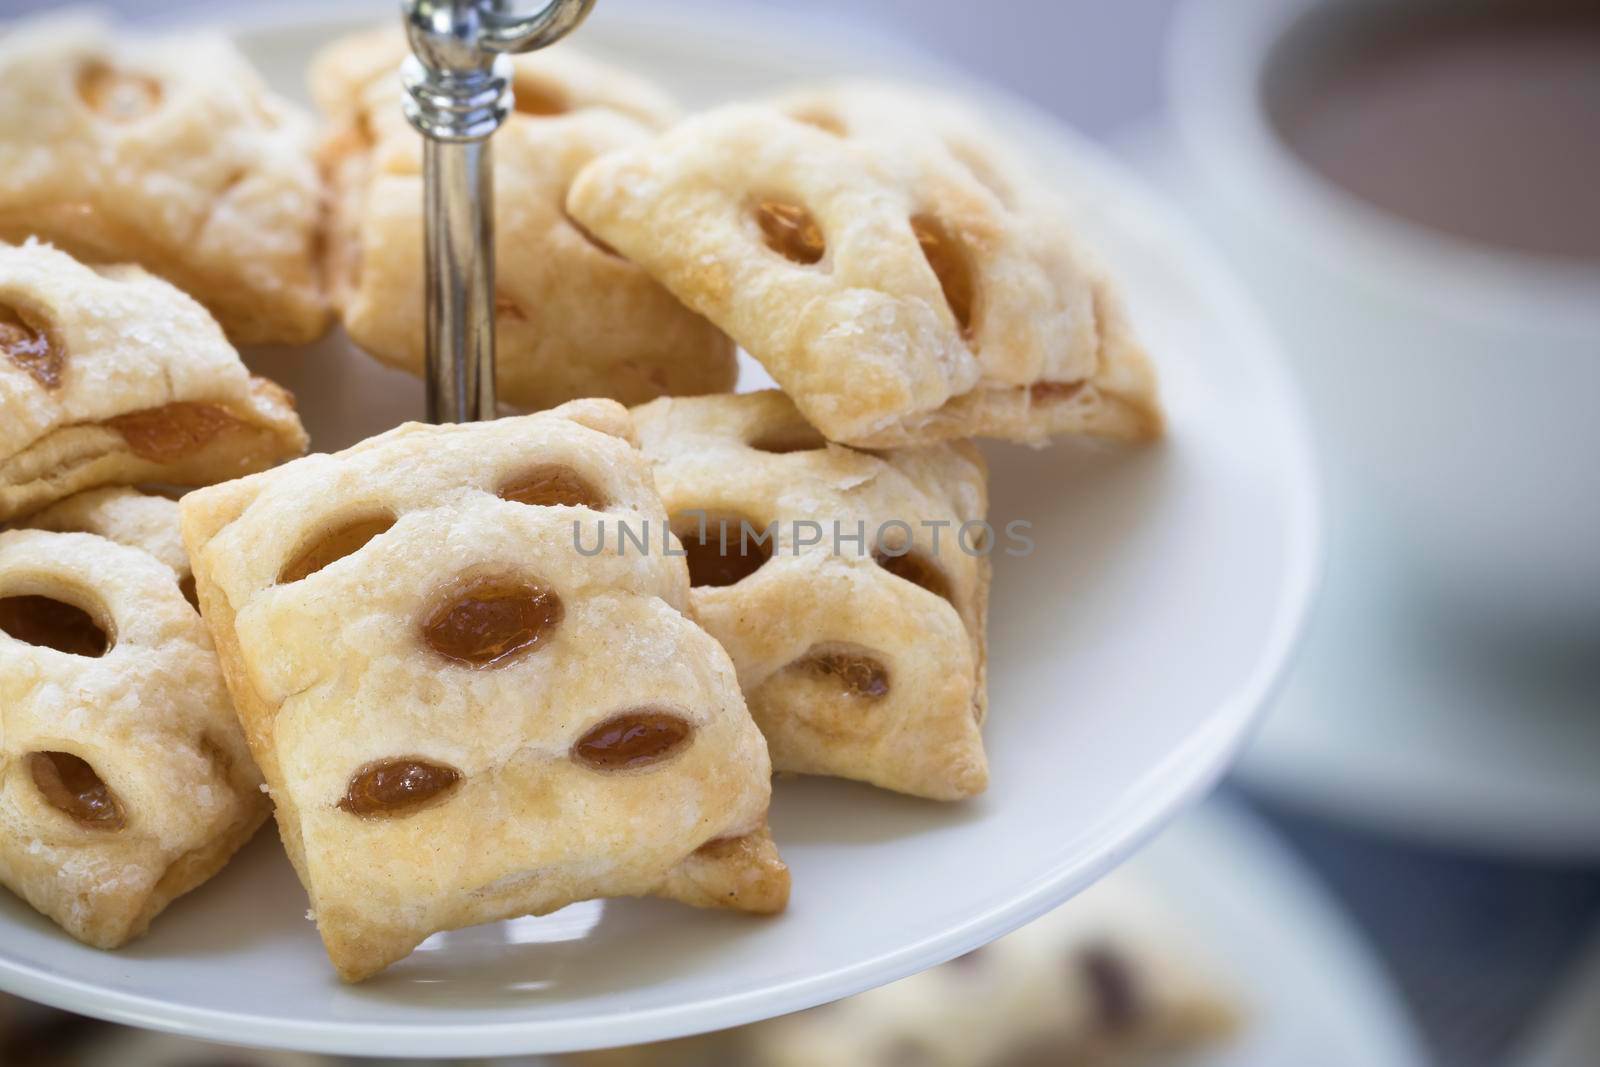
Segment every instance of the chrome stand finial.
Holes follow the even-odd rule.
[[[402,14],[413,54],[402,66],[405,115],[424,137],[427,415],[430,422],[464,422],[495,418],[494,239],[490,137],[514,107],[509,53],[527,52],[550,45],[577,27],[593,7],[594,0],[551,0],[529,15],[511,13],[503,0],[402,0]]]

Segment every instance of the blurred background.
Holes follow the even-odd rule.
[[[1026,97],[1121,157],[1204,231],[1256,294],[1306,388],[1330,492],[1328,586],[1298,668],[1266,728],[1220,795],[1168,833],[1101,895],[1157,900],[1146,910],[1084,905],[1080,925],[1015,934],[1111,948],[1126,979],[1158,991],[1130,1024],[1097,978],[1080,991],[1101,1009],[1082,1063],[1600,1065],[1600,644],[1600,418],[1600,3],[1535,1],[1504,4],[1274,0],[810,0],[746,0],[735,7],[798,10],[868,41],[917,48]],[[198,1048],[11,1003],[0,1014],[0,1064],[321,1062],[310,1058]],[[184,0],[112,0],[103,5],[148,22],[227,17],[235,5]],[[1363,1062],[1319,1039],[1331,1030],[1375,1051]],[[57,4],[0,0],[7,18]],[[1160,1041],[1124,1040],[1147,1026],[1171,1026]],[[911,1051],[900,1067],[957,1061]],[[1075,1063],[1059,1050],[1017,1063]],[[1183,959],[1183,980],[1149,979]],[[723,1062],[704,1049],[676,1062]]]

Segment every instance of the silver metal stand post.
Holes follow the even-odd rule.
[[[402,67],[405,115],[425,139],[426,372],[428,421],[463,422],[495,418],[494,251],[492,156],[489,138],[514,107],[508,54],[542,49],[573,30],[591,10],[595,0],[550,0],[533,14],[517,15],[502,0],[403,0],[402,11],[413,54]]]

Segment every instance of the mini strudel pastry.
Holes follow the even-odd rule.
[[[251,377],[211,316],[194,300],[137,267],[91,268],[46,245],[0,246],[0,522],[11,520],[87,488],[146,483],[207,484],[261,469],[303,451],[307,439],[287,393],[269,381]]]
[[[208,880],[264,821],[270,808],[234,713],[206,627],[180,589],[179,576],[165,559],[177,534],[176,504],[159,499],[166,527],[121,500],[83,500],[75,515],[60,510],[50,522],[105,527],[115,540],[92,533],[15,529],[0,535],[0,881],[79,940],[99,948],[114,948],[140,935],[171,900]]]
[[[158,38],[135,35],[82,14],[33,20],[0,32],[0,240],[20,242],[31,236],[56,244],[88,263],[138,263],[193,295],[212,312],[235,343],[295,343],[313,340],[325,330],[328,318],[317,259],[322,195],[312,155],[314,131],[308,120],[270,93],[239,51],[221,34],[197,33]]]
[[[144,493],[125,486],[88,491],[75,495],[30,516],[25,523],[28,528],[65,532],[91,533],[118,543],[142,549],[171,568],[186,599],[199,610],[192,572],[182,539],[177,501],[166,496]]]
[[[635,410],[642,448],[655,463],[657,483],[677,535],[688,553],[695,616],[730,652],[752,714],[767,738],[775,770],[849,777],[906,793],[951,801],[983,791],[988,780],[980,729],[985,715],[985,620],[990,574],[986,526],[986,472],[978,451],[966,441],[870,454],[828,444],[801,417],[787,396],[770,392],[654,401]]]
[[[732,344],[718,329],[688,309],[644,272],[575,224],[563,207],[568,184],[580,168],[601,153],[642,142],[675,117],[675,109],[657,90],[630,75],[585,59],[566,47],[514,58],[516,111],[494,137],[498,385],[501,400],[520,407],[543,408],[578,397],[607,396],[632,404],[658,396],[717,392],[731,388],[737,374]],[[333,127],[323,154],[334,196],[329,275],[346,330],[357,344],[384,362],[421,374],[424,364],[423,249],[421,140],[396,106],[396,70],[408,50],[400,34],[383,30],[336,42],[318,59],[312,74],[314,93]]]
[[[718,1034],[565,1058],[570,1067],[806,1067],[847,1064],[892,1067],[1147,1067],[1216,1047],[1239,1027],[1239,1009],[1228,985],[1166,905],[1132,877],[1119,873],[1023,928],[968,955],[903,980],[815,1009]]]
[[[1144,440],[1161,432],[1153,372],[1109,280],[1082,251],[1057,202],[959,107],[930,91],[861,86],[801,94],[767,105],[731,105],[691,118],[646,144],[612,151],[580,172],[567,199],[572,216],[726,331],[771,373],[808,419],[830,440],[865,447],[890,447],[977,435],[1035,442],[1066,432]]]
[[[263,474],[188,494],[180,504],[199,594],[253,751],[270,785],[282,837],[308,893],[322,938],[339,975],[354,982],[381,971],[437,931],[555,909],[594,897],[654,894],[702,905],[771,913],[786,903],[789,878],[765,827],[771,765],[724,650],[686,617],[689,581],[682,559],[659,549],[617,551],[615,524],[664,529],[664,513],[625,410],[610,401],[579,401],[543,414],[459,426],[406,425],[335,455],[314,455]]]

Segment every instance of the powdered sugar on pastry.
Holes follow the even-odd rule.
[[[789,878],[765,828],[771,774],[766,746],[746,710],[731,662],[716,641],[685,617],[689,585],[683,560],[659,550],[618,552],[615,523],[664,529],[665,515],[625,410],[610,401],[580,401],[542,414],[460,426],[403,426],[338,454],[310,456],[267,473],[189,494],[180,505],[201,599],[253,750],[272,789],[281,834],[307,891],[329,956],[345,979],[360,980],[395,962],[436,931],[553,909],[593,897],[656,894],[696,904],[765,912],[783,909]],[[578,551],[606,537],[605,551]]]
[[[1160,431],[1153,374],[1104,272],[1083,253],[1050,195],[962,110],[933,91],[850,85],[797,94],[768,104],[725,106],[687,120],[645,145],[619,149],[584,168],[567,198],[572,215],[725,330],[769,371],[810,421],[831,440],[871,448],[980,435],[1036,442],[1064,432],[1143,440]]]
[[[19,242],[32,235],[55,243],[92,263],[137,262],[178,285],[208,307],[236,343],[307,342],[322,334],[328,318],[316,256],[322,194],[312,158],[310,122],[268,91],[238,50],[219,33],[151,37],[113,28],[99,19],[79,13],[20,23],[0,38],[0,240]]]
[[[269,806],[227,694],[207,630],[167,564],[139,549],[88,533],[12,530],[0,534],[0,761],[8,769],[0,799],[0,881],[75,937],[98,948],[114,948],[138,936],[169,902],[210,878],[266,818]]]
[[[988,557],[960,549],[957,531],[986,517],[986,473],[978,451],[965,442],[889,451],[876,456],[827,444],[781,392],[657,400],[635,410],[643,450],[654,462],[664,504],[688,553],[695,617],[727,648],[777,770],[855,778],[901,792],[947,800],[972,796],[987,787],[988,771],[980,731],[985,711],[985,620],[990,574]]]
[[[30,242],[20,247],[0,245],[0,521],[13,519],[87,488],[144,483],[205,484],[257,470],[302,451],[307,439],[288,394],[271,382],[250,376],[215,322],[197,302],[138,267],[89,268],[51,247]]]

